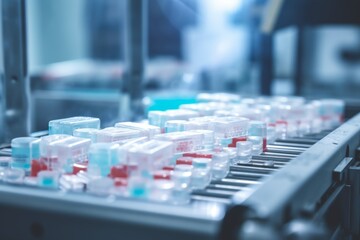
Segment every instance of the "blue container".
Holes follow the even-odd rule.
[[[89,128],[100,129],[100,120],[99,118],[87,117],[83,117],[79,116],[81,117],[73,117],[61,119],[53,120],[49,122],[49,135],[58,134],[62,134],[73,135],[74,130],[80,128]]]
[[[40,139],[31,137],[19,137],[21,138],[16,138],[11,141],[12,152],[12,156],[11,167],[16,168],[24,169],[25,170],[30,170],[31,160],[35,159],[39,159],[40,155]]]

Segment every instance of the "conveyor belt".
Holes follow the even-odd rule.
[[[267,145],[267,150],[259,155],[253,156],[251,161],[246,164],[239,164],[231,166],[230,170],[226,178],[222,179],[223,180],[212,181],[209,186],[202,190],[197,190],[192,192],[192,199],[195,201],[209,201],[214,202],[230,203],[234,194],[240,191],[246,191],[250,190],[255,186],[261,184],[265,178],[276,172],[285,166],[292,160],[305,151],[318,141],[327,135],[330,132],[327,130],[320,133],[308,135],[302,137],[282,139],[278,139],[273,143]]]
[[[308,135],[302,137],[282,139],[278,139],[273,143],[267,145],[267,150],[261,154],[253,156],[250,162],[245,164],[239,164],[231,166],[229,173],[224,179],[214,181],[213,180],[209,186],[202,190],[196,190],[192,192],[192,201],[202,201],[226,203],[226,204],[230,203],[234,194],[240,191],[249,191],[255,186],[261,184],[265,178],[284,167],[292,160],[305,151],[330,132],[328,130],[320,133]],[[10,155],[11,153],[9,146],[4,146],[0,152],[1,155]]]
[[[29,188],[3,184],[0,185],[0,209],[1,213],[0,222],[3,227],[0,231],[0,236],[15,236],[19,239],[33,239],[28,227],[35,222],[45,229],[44,239],[82,239],[85,232],[90,239],[100,239],[104,236],[122,236],[126,239],[146,239],[150,236],[154,239],[187,239],[232,239],[233,234],[238,233],[240,223],[236,219],[248,219],[243,213],[249,210],[257,216],[267,216],[279,224],[285,214],[289,214],[290,204],[295,217],[298,212],[298,208],[306,203],[316,203],[331,183],[331,175],[334,168],[345,154],[346,146],[350,146],[350,151],[359,145],[359,125],[360,115],[348,123],[344,124],[323,139],[329,131],[297,138],[280,139],[268,146],[268,150],[257,156],[253,156],[249,163],[233,165],[227,177],[211,182],[205,189],[192,192],[192,200],[190,204],[175,205],[118,197],[95,197],[87,194],[53,191],[37,188]],[[16,222],[9,222],[9,216],[17,215]],[[9,155],[9,149],[3,149],[2,154]],[[76,226],[61,223],[76,222]],[[15,223],[18,231],[11,230]],[[327,152],[322,152],[325,146],[329,147]],[[61,238],[57,235],[61,231]],[[273,194],[275,188],[277,194]],[[298,171],[299,166],[302,171]]]

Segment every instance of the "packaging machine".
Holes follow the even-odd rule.
[[[268,145],[263,153],[252,157],[249,163],[232,164],[226,177],[213,181],[205,188],[191,191],[190,203],[185,204],[172,204],[110,195],[106,197],[54,189],[44,189],[34,186],[26,186],[5,181],[0,183],[0,239],[7,239],[168,239],[348,239],[360,239],[360,114],[354,115],[352,110],[344,113],[348,116],[346,121],[339,126],[319,132],[302,136],[279,139]],[[28,75],[26,67],[26,48],[24,0],[3,0],[1,4],[2,34],[1,41],[4,64],[1,64],[2,86],[0,120],[3,129],[0,133],[1,145],[0,167],[10,161],[11,149],[8,143],[15,137],[29,135],[29,100]],[[143,31],[134,31],[144,27],[143,19],[139,18],[145,1],[130,0],[129,8],[127,40],[129,44],[126,89],[130,99],[133,118],[143,115],[141,86],[144,70],[144,58]],[[0,177],[4,178],[4,171]]]

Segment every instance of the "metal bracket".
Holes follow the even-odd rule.
[[[346,181],[347,177],[348,171],[347,171],[353,163],[354,162],[354,158],[350,157],[346,157],[339,163],[333,171],[333,180],[338,183],[342,183],[342,182]]]
[[[353,233],[356,237],[360,235],[360,162],[357,162],[357,165],[350,167],[349,172],[349,183],[351,187],[351,201],[350,199],[351,207],[351,219],[351,224],[350,228],[352,235]]]

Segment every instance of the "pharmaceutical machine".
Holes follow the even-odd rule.
[[[360,239],[360,114],[355,114],[342,100],[326,99],[309,100],[301,97],[264,97],[242,98],[237,95],[219,94],[199,94],[195,104],[182,104],[179,109],[163,111],[150,111],[147,117],[130,121],[120,121],[107,128],[100,128],[100,118],[81,116],[50,120],[47,131],[29,134],[28,90],[27,81],[24,19],[24,0],[5,1],[1,3],[2,34],[1,44],[9,47],[3,49],[4,65],[2,70],[4,79],[2,88],[1,125],[5,130],[1,131],[0,172],[0,239],[230,239]],[[135,17],[143,1],[134,0],[129,6],[130,14],[128,41],[134,43],[129,52],[129,94],[133,116],[142,116],[140,84],[143,72],[142,33],[134,30],[143,28],[141,19]]]

